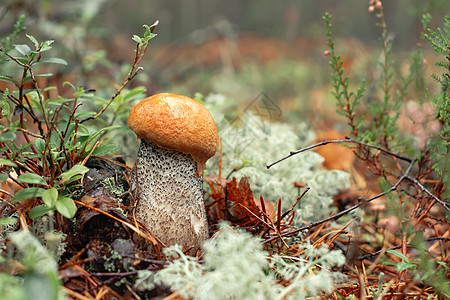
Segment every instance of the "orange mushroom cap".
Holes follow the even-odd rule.
[[[218,134],[217,127],[209,111],[200,103],[186,96],[169,93],[161,93],[149,97],[138,103],[131,111],[128,118],[128,126],[137,134],[138,138],[154,143],[158,146],[165,149],[174,150],[191,155],[197,163],[197,176],[201,175],[205,168],[206,161],[216,153],[218,146]]]

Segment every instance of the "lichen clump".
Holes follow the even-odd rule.
[[[172,259],[165,268],[157,272],[147,271],[139,271],[135,287],[140,290],[147,290],[152,289],[157,285],[164,285],[177,292],[184,298],[197,300],[224,299],[303,299],[309,296],[315,296],[333,289],[333,284],[343,280],[344,276],[337,272],[330,272],[331,268],[340,266],[345,262],[345,258],[339,250],[330,251],[325,245],[318,249],[308,243],[299,246],[304,254],[300,257],[292,257],[275,255],[271,256],[263,249],[260,239],[240,229],[232,228],[224,222],[219,225],[220,232],[216,237],[205,242],[203,246],[204,252],[204,263],[200,264],[197,258],[185,255],[179,247],[175,246],[165,249],[165,253]],[[286,285],[282,284],[283,280],[290,283]]]
[[[209,95],[205,100],[205,104],[218,124],[219,133],[223,140],[222,175],[226,176],[230,173],[238,179],[244,176],[248,177],[255,197],[262,195],[265,200],[276,202],[281,198],[283,210],[288,209],[294,202],[299,194],[299,190],[292,185],[294,181],[306,183],[310,189],[297,207],[294,225],[298,224],[302,221],[314,221],[328,215],[335,194],[341,189],[348,187],[349,183],[349,173],[337,170],[325,170],[322,166],[324,159],[318,154],[312,151],[305,152],[291,157],[287,160],[267,170],[266,165],[279,159],[293,151],[312,144],[315,137],[314,132],[304,123],[299,123],[294,125],[266,120],[257,115],[250,110],[241,112],[241,116],[229,119],[224,117],[224,112],[228,111],[234,106],[233,101],[225,98],[225,95]],[[210,159],[207,164],[207,169],[210,173],[218,174],[218,160]]]

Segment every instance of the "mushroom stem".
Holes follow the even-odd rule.
[[[141,140],[136,165],[135,191],[138,201],[136,209],[136,217],[156,236],[166,245],[178,244],[182,246],[192,246],[194,251],[198,250],[203,242],[209,237],[208,228],[203,196],[202,177],[196,177],[197,164],[191,155],[182,153],[178,151],[165,149],[145,140]]]

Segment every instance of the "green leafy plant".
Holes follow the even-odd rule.
[[[396,267],[397,272],[403,272],[408,270],[412,272],[414,281],[433,286],[444,295],[450,295],[450,290],[445,277],[448,272],[450,272],[450,269],[446,262],[438,260],[433,260],[425,250],[423,249],[418,249],[421,254],[413,259],[411,259],[402,253],[396,250],[387,250],[386,252],[401,259],[401,262],[386,261],[384,265],[392,265]]]
[[[431,100],[427,93],[423,93],[423,61],[421,49],[411,54],[410,75],[399,77],[393,70],[391,55],[392,40],[389,35],[381,1],[370,1],[369,11],[374,11],[379,21],[382,58],[378,67],[380,71],[379,89],[365,97],[365,82],[354,92],[349,92],[349,78],[344,74],[343,61],[336,51],[332,37],[331,15],[327,14],[323,18],[326,23],[329,49],[325,55],[330,57],[334,92],[339,113],[345,117],[350,128],[350,136],[343,140],[325,142],[315,146],[321,146],[331,142],[339,142],[354,145],[356,155],[368,164],[380,183],[380,187],[383,192],[364,201],[368,202],[385,196],[388,200],[388,206],[394,207],[391,212],[395,211],[402,222],[401,232],[396,233],[402,241],[403,250],[400,252],[394,249],[387,250],[388,253],[402,259],[401,262],[384,262],[388,265],[395,265],[401,280],[410,280],[414,282],[433,286],[439,294],[449,296],[444,273],[448,275],[448,269],[440,267],[441,276],[436,277],[434,282],[427,281],[430,275],[436,272],[436,264],[446,263],[436,261],[426,252],[422,235],[417,233],[427,227],[419,222],[409,223],[410,218],[417,220],[433,219],[445,224],[445,220],[436,217],[449,211],[448,201],[445,197],[448,181],[445,171],[448,167],[448,148],[449,144],[448,129],[448,111],[449,95],[448,91],[449,75],[449,18],[445,19],[444,29],[431,30],[427,28],[430,18],[429,14],[423,17],[423,29],[428,32],[425,36],[431,43],[436,52],[444,55],[445,60],[436,64],[446,69],[442,76],[431,75],[442,86]],[[400,112],[406,96],[412,93],[424,103],[433,101],[435,108],[434,118],[440,122],[440,131],[426,141],[424,148],[418,147],[410,137],[401,134],[399,123]],[[422,242],[420,250],[424,254],[418,259],[408,259],[407,242],[408,236]],[[430,208],[437,203],[438,207],[435,214],[430,213]],[[337,215],[342,215],[360,206],[358,204]],[[412,271],[412,279],[406,279],[405,274],[407,270]],[[412,202],[415,208],[411,210],[407,209],[407,202]],[[413,79],[417,79],[416,90],[412,89]],[[364,100],[368,107],[368,111],[361,108]],[[422,184],[422,182],[431,182],[431,184]],[[413,158],[406,157],[411,154]],[[445,115],[445,120],[440,116]]]
[[[0,126],[1,136],[0,141],[2,181],[11,180],[23,188],[12,195],[11,204],[25,203],[31,218],[39,217],[54,209],[64,217],[71,218],[75,215],[77,209],[73,199],[80,192],[81,186],[80,180],[88,170],[84,165],[90,156],[109,154],[117,147],[113,144],[102,144],[98,141],[106,131],[121,127],[112,125],[119,114],[123,114],[125,103],[134,97],[142,94],[142,87],[131,91],[124,90],[126,86],[141,70],[138,66],[148,46],[149,40],[156,36],[153,32],[157,23],[151,26],[144,25],[145,32],[142,38],[135,35],[132,39],[137,42],[135,59],[123,83],[107,102],[82,89],[66,81],[63,85],[71,87],[74,96],[70,98],[59,96],[55,99],[47,98],[44,94],[54,87],[41,87],[38,77],[52,77],[53,73],[40,73],[36,70],[41,66],[49,63],[67,65],[63,58],[47,57],[47,52],[52,49],[53,40],[38,42],[33,36],[27,35],[32,45],[24,44],[14,45],[14,49],[9,49],[23,23],[23,19],[20,19],[13,34],[6,39],[7,43],[0,51],[7,59],[5,63],[15,64],[21,71],[17,77],[0,73],[0,79],[8,83],[7,87],[1,90],[2,98],[0,111],[3,122]],[[115,105],[113,115],[109,126],[104,126],[99,129],[84,125],[85,121],[98,118],[118,98],[119,102]],[[82,119],[85,114],[77,112],[82,102],[95,99],[94,103],[104,103],[102,109],[92,116]],[[37,205],[32,199],[38,199],[41,204]]]
[[[4,38],[0,39],[0,44],[4,50],[0,53],[0,65],[2,65],[6,62],[8,58],[5,54],[13,49],[14,49],[14,44],[17,39],[19,36],[26,28],[24,25],[25,18],[22,14],[19,18],[15,24],[13,30],[13,32]]]
[[[437,66],[445,70],[441,75],[432,74],[433,79],[440,84],[442,88],[441,92],[433,95],[432,99],[435,109],[435,115],[441,126],[439,133],[430,140],[430,150],[434,163],[433,168],[443,180],[447,187],[450,183],[450,174],[449,176],[450,164],[449,154],[450,152],[450,18],[448,15],[444,20],[443,28],[437,28],[436,31],[429,28],[424,36],[429,41],[436,53],[440,54],[443,60],[435,63]],[[424,24],[431,19],[431,15],[424,15]],[[448,188],[444,194],[447,198],[450,194]]]
[[[24,299],[25,295],[32,295],[39,290],[34,288],[37,283],[46,290],[43,299],[64,299],[60,283],[57,278],[57,261],[65,250],[62,239],[68,223],[62,222],[62,217],[73,218],[77,211],[76,201],[83,195],[83,176],[90,170],[85,165],[93,155],[112,155],[117,148],[105,135],[114,129],[120,128],[126,118],[128,103],[144,96],[145,88],[140,87],[129,90],[125,87],[143,69],[138,67],[152,38],[156,36],[153,32],[157,24],[150,26],[144,25],[145,31],[143,37],[135,36],[136,46],[135,58],[124,81],[109,99],[97,95],[67,81],[61,86],[70,89],[72,93],[61,95],[48,92],[57,90],[41,78],[52,78],[53,74],[49,72],[48,64],[67,65],[66,61],[60,58],[49,56],[55,41],[51,40],[41,42],[31,35],[27,35],[29,44],[14,44],[23,29],[24,18],[21,17],[14,28],[14,32],[0,42],[0,58],[2,65],[0,77],[0,179],[2,186],[1,236],[2,254],[13,251],[21,254],[20,259],[25,260],[23,269],[0,274],[0,296],[8,295],[8,299]],[[9,259],[1,262],[5,268],[14,267],[14,262]],[[18,231],[19,218],[21,228],[32,231]],[[44,252],[50,255],[51,261],[47,261]],[[79,109],[85,103],[88,109]],[[53,272],[44,271],[51,267]],[[39,270],[42,263],[47,265]]]

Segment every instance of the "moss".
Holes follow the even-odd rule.
[[[115,178],[116,177],[112,176],[104,179],[103,183],[110,193],[117,198],[119,202],[122,202],[122,198],[126,193],[123,186],[122,185],[117,183]]]

